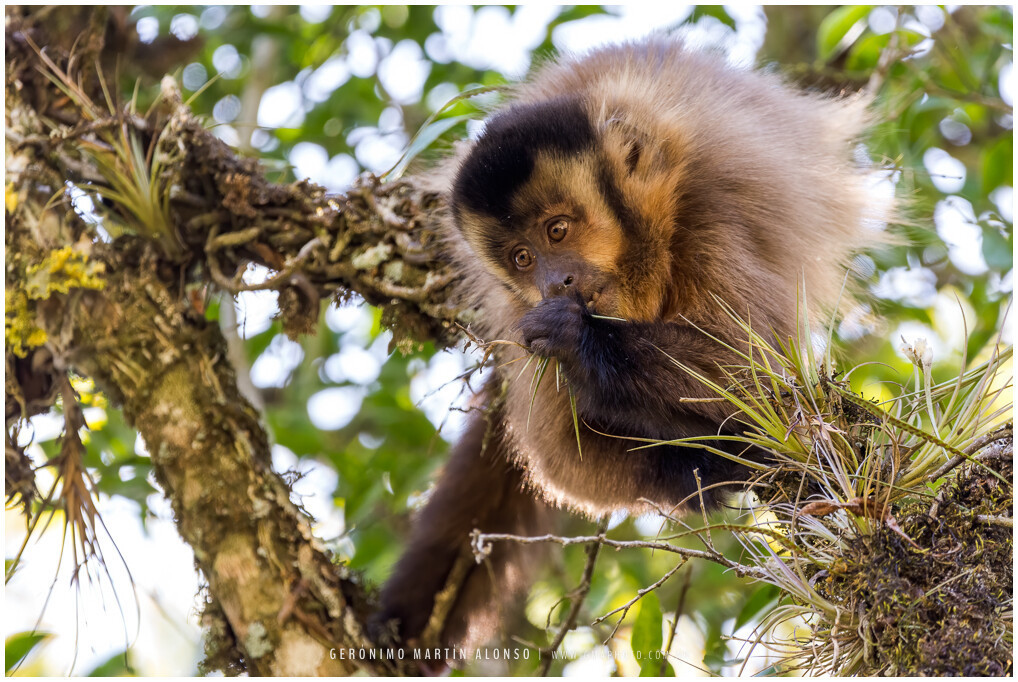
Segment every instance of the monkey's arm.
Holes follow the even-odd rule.
[[[672,433],[684,423],[692,427],[690,435],[703,435],[704,424],[730,423],[731,428],[737,426],[731,420],[734,409],[722,402],[682,402],[679,398],[712,399],[718,395],[679,365],[683,365],[704,376],[716,379],[720,377],[719,365],[739,363],[733,352],[691,325],[671,322],[639,323],[600,318],[593,315],[578,301],[567,297],[557,297],[544,300],[522,318],[520,326],[525,341],[534,353],[557,359],[576,395],[578,411],[585,417],[603,425],[643,423],[649,427],[641,434],[653,438],[661,430]]]
[[[455,446],[438,484],[414,524],[411,541],[381,593],[381,609],[375,620],[376,633],[394,622],[402,645],[474,648],[493,636],[507,611],[512,611],[513,600],[529,585],[530,575],[541,562],[541,546],[496,543],[489,558],[480,565],[475,562],[469,550],[469,535],[475,527],[487,532],[529,535],[549,532],[553,511],[525,489],[521,472],[509,463],[499,410],[491,409],[492,432],[486,436],[488,421],[481,411],[472,412],[465,434]],[[451,583],[454,597],[440,632],[432,633],[439,641],[421,641],[435,606],[436,596]]]

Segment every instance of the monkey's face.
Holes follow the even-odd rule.
[[[565,185],[561,178],[574,178],[589,172],[583,159],[566,160],[538,152],[530,177],[509,199],[510,214],[501,220],[468,209],[460,211],[460,225],[468,241],[487,267],[521,299],[531,305],[554,296],[568,296],[582,300],[585,304],[603,314],[615,314],[619,297],[618,265],[625,247],[621,232],[598,197],[589,191],[590,182],[575,182]]]
[[[594,126],[578,101],[566,99],[512,108],[494,117],[461,166],[453,192],[453,207],[459,229],[487,269],[521,300],[530,306],[559,295],[577,299],[595,313],[635,320],[658,319],[666,314],[671,212],[663,218],[646,214],[636,176],[642,150],[611,126]]]

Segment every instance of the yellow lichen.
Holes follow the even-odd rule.
[[[37,324],[35,311],[31,301],[47,299],[55,293],[67,293],[72,289],[87,289],[102,290],[106,283],[102,276],[106,271],[103,263],[90,261],[87,255],[68,246],[50,252],[40,263],[26,267],[24,287],[8,287],[5,291],[5,344],[17,357],[25,357],[29,349],[43,345],[48,338],[45,330]],[[5,199],[9,211],[11,199],[9,186]]]
[[[72,376],[70,380],[73,388],[78,397],[80,404],[84,407],[88,407],[105,408],[109,406],[108,400],[104,394],[96,388],[94,382],[89,378],[76,376]],[[94,428],[89,422],[89,428]],[[88,415],[86,415],[86,422],[88,419]],[[105,416],[102,421],[105,423]]]
[[[5,191],[5,208],[8,213],[14,213],[18,205],[18,193],[14,183],[13,182],[6,184]]]
[[[45,343],[47,339],[46,331],[36,325],[34,315],[29,308],[28,299],[22,291],[7,289],[5,293],[5,344],[17,357],[26,357],[28,349],[36,347]]]
[[[83,416],[85,420],[85,424],[89,431],[98,431],[103,429],[108,423],[109,419],[106,410],[100,408],[92,407],[83,411]]]
[[[35,299],[44,299],[55,293],[67,293],[73,288],[102,290],[105,286],[105,281],[101,276],[105,271],[105,265],[100,262],[90,262],[87,256],[68,246],[51,252],[41,263],[27,267],[26,273],[27,277],[26,290],[29,297]]]
[[[95,387],[94,382],[90,378],[73,375],[70,378],[71,385],[75,392],[81,396],[95,392]]]

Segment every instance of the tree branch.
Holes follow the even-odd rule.
[[[210,633],[206,666],[263,675],[408,674],[403,662],[384,660],[352,661],[330,655],[331,648],[372,648],[363,626],[371,607],[360,585],[333,562],[311,531],[311,519],[291,501],[291,490],[271,468],[270,444],[256,410],[240,394],[221,331],[186,294],[192,284],[202,287],[211,276],[227,288],[250,261],[278,272],[269,282],[278,291],[286,330],[293,335],[317,325],[320,297],[358,294],[382,308],[401,346],[431,338],[448,343],[458,335],[450,275],[437,245],[445,210],[438,196],[407,181],[384,186],[367,176],[346,196],[331,196],[311,184],[272,185],[254,160],[239,158],[194,118],[169,82],[163,88],[164,101],[146,119],[97,106],[100,84],[95,71],[63,72],[76,58],[47,21],[69,17],[43,10],[7,16],[8,180],[16,190],[7,207],[7,282],[24,303],[22,357],[7,350],[9,407],[8,424],[52,406],[56,387],[70,369],[89,377],[117,403],[148,445],[156,478],[172,505],[179,533],[193,549],[212,596],[204,615]],[[168,234],[116,204],[108,217],[136,231],[105,244],[74,211],[68,192],[52,193],[70,177],[110,183],[109,168],[96,161],[115,152],[115,133],[149,150],[151,181],[171,197],[155,216],[170,226]],[[75,15],[88,20],[82,44],[102,53],[104,23],[88,13]]]
[[[608,539],[604,535],[567,537],[549,534],[540,536],[523,536],[510,534],[486,533],[475,532],[472,539],[472,545],[483,553],[486,545],[492,542],[504,541],[517,542],[522,544],[553,543],[565,546],[580,544],[598,543],[617,550],[626,549],[650,549],[674,553],[686,558],[695,558],[710,561],[731,569],[739,576],[763,579],[767,574],[757,567],[749,566],[733,561],[716,551],[691,549],[664,542],[636,540],[629,541]]]

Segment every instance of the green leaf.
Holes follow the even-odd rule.
[[[780,591],[778,587],[773,585],[765,585],[752,594],[746,602],[736,619],[734,630],[738,630],[771,604],[777,601]]]
[[[5,674],[8,674],[39,644],[53,635],[49,633],[34,631],[17,633],[6,638],[5,643]]]
[[[1009,230],[1004,234],[999,230],[987,226],[983,231],[983,256],[990,267],[1005,273],[1013,266],[1013,233]]]
[[[470,115],[462,115],[444,119],[436,120],[438,116],[458,103],[480,95],[503,90],[504,85],[495,85],[473,88],[460,93],[454,97],[431,116],[425,122],[412,139],[407,149],[393,168],[382,174],[382,178],[393,180],[399,178],[411,161],[445,132],[456,125],[474,117]]]
[[[864,21],[873,6],[861,5],[839,7],[826,16],[819,26],[817,33],[817,53],[820,60],[824,62],[828,61],[857,38],[861,31],[856,29],[857,25]]]
[[[722,633],[720,620],[716,619],[708,619],[706,631],[704,633],[705,644],[704,645],[704,657],[703,661],[705,666],[714,671],[720,671],[728,662],[728,658],[729,652],[727,646],[727,642]]]
[[[663,644],[662,625],[663,618],[658,598],[655,592],[650,592],[640,602],[640,607],[638,616],[634,624],[631,642],[632,651],[641,668],[640,676],[659,676],[661,671],[661,660],[660,655]]]
[[[988,295],[988,283],[984,277],[974,281],[969,301],[973,306],[976,316],[975,324],[971,326],[966,348],[966,358],[970,359],[975,357],[989,342],[997,336],[997,323],[1002,311],[1001,306]],[[984,254],[987,254],[987,243],[991,238],[1002,239],[998,231],[990,229],[984,229],[984,239],[983,244]],[[1007,254],[1000,254],[1007,258],[1006,270],[1011,268],[1010,262],[1012,250],[1012,244],[1007,242]],[[998,267],[990,262],[992,258],[988,257],[987,261],[993,267]]]
[[[890,33],[880,35],[869,35],[855,42],[850,51],[845,67],[849,71],[868,72],[877,66],[882,52],[888,45],[890,38]]]
[[[1013,138],[1012,134],[1007,134],[990,147],[984,150],[982,154],[982,177],[983,190],[984,197],[1001,185],[1013,185]]]
[[[399,178],[412,161],[447,131],[459,124],[476,117],[472,115],[467,114],[436,120],[420,130],[396,165],[389,171],[385,175],[394,179]]]
[[[696,5],[687,22],[691,24],[697,22],[704,17],[711,17],[734,30],[736,27],[734,19],[725,11],[724,6],[718,5]]]
[[[122,651],[114,655],[91,670],[87,675],[89,677],[111,677],[134,676],[137,675],[130,664],[128,651]]]
[[[572,416],[578,451],[578,455],[581,461],[582,459],[582,447],[580,435],[578,413],[577,415],[576,398],[570,386],[569,388],[569,397]]]

